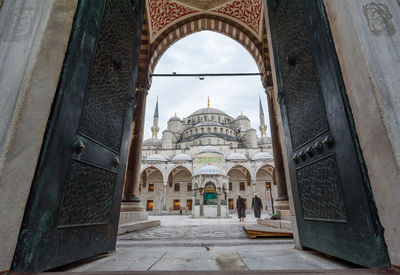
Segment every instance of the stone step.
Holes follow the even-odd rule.
[[[146,220],[142,221],[139,221],[127,223],[120,224],[118,230],[118,235],[119,235],[131,232],[145,229],[158,226],[160,225],[160,220]]]
[[[258,219],[257,222],[258,224],[272,227],[276,228],[292,230],[292,226],[290,221],[284,220],[274,220],[262,219]]]
[[[248,238],[253,239],[257,237],[292,237],[293,235],[292,231],[290,230],[272,227],[258,224],[253,224],[255,225],[247,225],[243,226],[244,231],[248,234]]]
[[[280,220],[285,220],[290,221],[291,219],[291,215],[290,210],[284,210],[281,209],[276,211],[278,214],[279,212],[280,218]]]

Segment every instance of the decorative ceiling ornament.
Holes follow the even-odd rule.
[[[205,10],[209,10],[213,8],[217,7],[230,1],[232,0],[177,0],[177,1],[187,5],[196,7],[197,8]]]
[[[165,27],[171,23],[185,16],[196,13],[201,12],[184,5],[179,4],[179,3],[168,0],[149,0],[145,2],[147,2],[147,6],[150,16],[150,27],[151,35],[154,36],[159,32]]]
[[[257,34],[259,34],[261,30],[261,24],[262,20],[263,8],[262,0],[234,0],[224,5],[212,10],[214,12],[223,14],[227,16],[232,17],[240,21],[253,30]]]

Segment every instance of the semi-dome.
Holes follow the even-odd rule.
[[[247,161],[247,159],[245,155],[240,153],[232,153],[226,157],[226,160],[229,161]]]
[[[260,152],[258,153],[252,157],[253,162],[254,161],[265,160],[269,160],[273,158],[272,155],[266,152]]]
[[[200,109],[191,114],[190,116],[206,114],[214,114],[227,115],[226,113],[218,109],[214,108],[204,108]]]
[[[179,117],[175,116],[172,117],[168,120],[171,121],[177,121],[182,122],[182,121]]]
[[[159,154],[153,154],[151,155],[150,155],[144,160],[147,161],[162,162],[167,162],[167,159],[163,156]]]
[[[192,161],[193,159],[190,155],[186,154],[179,154],[175,155],[172,159],[172,161],[180,162],[185,161]]]
[[[160,139],[154,138],[150,138],[143,141],[143,146],[160,146],[162,145],[162,141]]]
[[[243,115],[239,115],[236,119],[237,120],[249,120],[250,122],[250,120],[247,116]]]
[[[221,152],[217,147],[211,146],[206,146],[204,147],[200,150],[198,154],[205,153],[212,153],[221,154]]]
[[[269,137],[260,137],[262,138],[258,139],[257,143],[258,145],[265,144],[270,144],[271,142],[271,138]]]
[[[223,175],[222,170],[219,168],[215,166],[211,165],[206,165],[201,168],[198,173],[200,175]]]

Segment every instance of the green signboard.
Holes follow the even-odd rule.
[[[196,163],[220,163],[222,162],[222,158],[220,157],[197,157],[196,159]]]

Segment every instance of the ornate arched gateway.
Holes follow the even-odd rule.
[[[6,256],[14,271],[42,271],[113,250],[117,233],[122,187],[125,178],[124,202],[134,205],[139,204],[138,189],[145,97],[151,81],[149,76],[163,52],[178,39],[196,31],[208,29],[224,33],[241,43],[253,56],[262,74],[262,83],[269,91],[269,108],[273,123],[279,115],[280,136],[275,130],[274,158],[280,147],[284,148],[287,175],[291,188],[300,244],[365,266],[380,267],[390,265],[385,241],[358,141],[351,110],[331,34],[329,22],[336,19],[327,18],[326,7],[341,9],[338,1],[308,0],[211,0],[207,1],[159,0],[83,0],[78,3],[64,61],[51,111],[48,103],[48,124],[36,170],[32,183],[26,180],[18,182],[18,194],[28,200],[19,236],[11,235],[19,230],[21,224],[13,220],[14,228],[6,233],[8,239],[3,242],[11,252]],[[24,41],[21,36],[35,35],[37,23],[26,28],[26,22],[49,14],[43,6],[32,9],[22,9],[13,1],[7,1],[0,8],[13,11],[0,15],[16,17],[8,21],[9,41],[14,43]],[[391,257],[398,260],[398,234],[392,224],[386,220],[390,232],[387,239]],[[17,55],[25,51],[11,43],[5,49]],[[14,12],[27,12],[20,24]],[[384,207],[387,203],[380,197],[380,208],[387,219]],[[359,0],[339,1],[355,10],[348,2],[360,4]],[[127,170],[125,170],[130,138],[132,142]],[[20,99],[22,103],[38,108],[43,106]],[[360,39],[371,34],[360,30],[364,34],[350,39]],[[19,132],[10,131],[6,136],[21,136]],[[360,22],[365,19],[353,10],[350,15],[358,16]],[[33,115],[27,120],[34,125],[38,124]],[[358,129],[366,140],[366,131]],[[366,61],[358,56],[358,64]],[[377,158],[379,151],[369,155]],[[374,169],[378,174],[385,170]],[[275,171],[280,169],[275,161]],[[8,171],[17,170],[7,166]],[[331,14],[342,15],[331,10]],[[43,52],[49,53],[44,45]],[[52,88],[46,87],[51,95]]]

